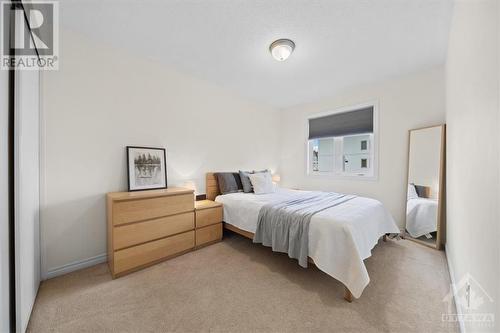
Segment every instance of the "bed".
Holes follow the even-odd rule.
[[[419,198],[409,198],[407,202],[406,230],[412,237],[417,238],[430,233],[437,231],[438,211],[438,200],[434,199],[417,197]]]
[[[370,279],[363,260],[371,256],[371,251],[381,237],[387,234],[400,232],[392,217],[380,202],[376,200],[362,197],[354,197],[353,199],[313,215],[310,222],[309,233],[308,253],[310,261],[321,270],[344,284],[345,288],[344,298],[351,303],[353,298],[359,298]],[[240,192],[220,195],[217,180],[213,173],[207,173],[206,177],[207,199],[222,203],[224,208],[224,227],[243,236],[253,239],[260,209],[269,202],[299,195],[308,192],[278,188],[275,193],[263,194],[244,193]]]

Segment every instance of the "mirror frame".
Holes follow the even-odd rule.
[[[439,250],[443,249],[446,242],[446,166],[446,123],[435,125],[422,127],[408,130],[408,134],[407,165],[405,186],[405,224],[403,234],[403,238],[407,239],[432,248]],[[441,127],[441,141],[440,154],[439,177],[438,213],[437,222],[437,236],[435,245],[430,244],[421,240],[413,238],[406,232],[407,200],[407,192],[410,163],[410,156],[411,134],[414,131],[433,128],[437,127]]]

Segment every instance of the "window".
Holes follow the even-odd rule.
[[[375,110],[374,105],[360,108],[355,108],[345,111],[327,114],[323,116],[309,118],[308,159],[308,173],[315,175],[326,175],[340,177],[363,177],[367,178],[375,176],[375,133],[374,128]]]
[[[327,139],[322,139],[314,140],[312,144],[313,144],[313,170],[319,172],[333,172],[334,161],[335,157],[334,152],[334,141],[329,138],[325,138]]]
[[[361,147],[360,149],[365,151],[366,149],[367,151],[367,142],[369,141],[365,140],[362,140],[361,143]]]

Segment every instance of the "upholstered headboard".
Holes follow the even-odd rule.
[[[207,172],[209,173],[206,173],[206,198],[209,200],[215,200],[216,196],[220,195],[217,179],[215,176],[215,173],[211,172]]]

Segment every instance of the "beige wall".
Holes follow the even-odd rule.
[[[335,97],[310,104],[281,111],[281,142],[282,148],[280,169],[283,185],[292,187],[353,193],[378,199],[388,208],[401,228],[404,226],[408,148],[408,129],[444,123],[445,115],[444,90],[444,68],[435,68],[423,72],[360,87],[339,93]],[[306,175],[307,119],[308,115],[358,104],[377,101],[379,113],[379,175],[377,180],[337,180],[327,176],[310,176]]]
[[[471,291],[484,299],[484,304],[477,308],[469,311],[462,307],[463,312],[496,313],[496,327],[487,330],[499,332],[500,328],[500,240],[499,228],[500,218],[499,169],[500,133],[499,118],[499,29],[498,25],[499,11],[497,0],[480,0],[476,1],[456,1],[451,31],[446,72],[447,94],[447,215],[448,219],[447,246],[447,256],[453,279],[458,282],[469,273],[479,283],[494,300],[494,304],[481,292],[476,284],[472,284]],[[477,326],[468,323],[465,328],[470,332],[479,330]]]
[[[45,277],[102,261],[106,248],[105,192],[127,190],[125,145],[137,145],[167,148],[168,186],[182,185],[185,180],[196,180],[200,192],[204,192],[204,172],[211,171],[266,168],[276,169],[278,162],[278,113],[273,109],[247,101],[214,85],[180,73],[146,59],[135,58],[124,52],[93,43],[77,34],[63,30],[61,37],[60,71],[44,73],[43,87],[42,208],[42,272]],[[80,266],[63,266],[79,262]]]

